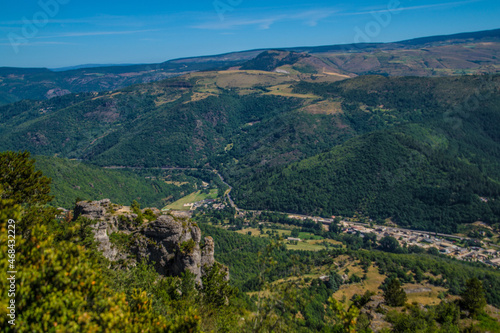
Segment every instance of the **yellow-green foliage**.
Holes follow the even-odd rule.
[[[95,260],[89,257],[89,252],[81,246],[68,242],[56,242],[45,225],[33,227],[30,239],[17,238],[17,258],[18,267],[16,300],[17,313],[16,328],[17,332],[40,332],[44,331],[65,332],[104,332],[152,332],[197,330],[199,320],[192,312],[188,312],[185,318],[170,318],[156,317],[151,308],[151,302],[144,292],[135,291],[132,303],[127,303],[124,294],[116,294],[106,285],[101,271]],[[4,282],[7,277],[7,261],[6,252],[3,248],[0,254],[0,277]],[[6,307],[0,307],[0,326],[7,326]],[[0,238],[2,244],[6,244],[6,232],[3,226]],[[1,297],[2,304],[7,304],[7,293],[2,290]]]
[[[351,333],[356,333],[356,327],[357,319],[359,315],[359,310],[355,305],[351,305],[346,311],[343,303],[336,300],[331,296],[329,299],[331,309],[334,313],[336,317],[336,325],[342,328],[342,332]]]
[[[15,326],[11,326],[8,322],[6,305],[9,301],[7,290],[8,283],[0,283],[0,326],[6,332],[194,332],[199,330],[199,319],[190,308],[181,315],[169,318],[157,315],[152,309],[150,298],[142,291],[135,289],[128,303],[125,294],[114,292],[106,283],[105,277],[92,251],[72,241],[71,237],[62,238],[48,223],[39,222],[53,219],[53,209],[38,208],[38,212],[43,217],[37,220],[29,219],[30,225],[23,224],[24,212],[30,210],[29,204],[37,204],[36,196],[27,197],[23,204],[24,211],[9,198],[9,192],[0,192],[0,219],[0,280],[7,281],[9,267],[7,247],[8,234],[6,228],[8,219],[16,219],[16,296],[16,311]],[[82,234],[80,223],[75,223],[66,234],[75,235]],[[19,230],[28,226],[30,230]],[[34,178],[42,176],[37,174]]]

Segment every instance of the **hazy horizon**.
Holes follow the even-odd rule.
[[[307,3],[301,0],[289,1],[278,0],[274,2],[233,0],[197,1],[168,4],[154,0],[139,3],[110,1],[103,3],[91,0],[83,4],[68,0],[42,0],[30,4],[12,3],[0,13],[0,66],[61,68],[89,64],[108,64],[112,65],[157,63],[179,58],[211,55],[255,49],[344,44],[359,42],[391,42],[422,37],[488,30],[499,28],[500,2],[491,0],[443,1],[438,3],[430,1],[421,2],[392,0],[371,2],[361,1],[355,5],[339,2],[328,2],[323,0]]]

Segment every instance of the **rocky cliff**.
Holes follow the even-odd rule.
[[[139,212],[141,216],[132,212],[130,208],[113,204],[106,198],[105,200],[91,202],[83,201],[76,204],[74,212],[75,219],[81,216],[97,222],[92,226],[98,247],[105,257],[112,261],[130,258],[135,262],[145,259],[154,265],[158,273],[167,276],[177,276],[186,271],[192,272],[196,277],[197,282],[201,284],[201,278],[205,273],[206,269],[211,267],[215,263],[214,256],[214,243],[212,237],[205,237],[202,243],[201,236],[201,231],[197,225],[185,217],[170,215],[164,215],[157,209],[145,209]],[[115,240],[120,238],[121,242]]]

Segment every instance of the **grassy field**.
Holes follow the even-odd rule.
[[[329,115],[342,113],[341,101],[337,101],[325,100],[327,101],[322,101],[317,103],[311,104],[302,108],[303,111],[312,114],[324,114]]]
[[[311,100],[317,100],[321,97],[311,94],[299,94],[293,93],[291,84],[298,80],[297,75],[288,75],[280,73],[248,70],[245,71],[235,70],[233,71],[198,73],[189,74],[190,76],[197,79],[193,95],[192,96],[192,101],[202,100],[210,96],[218,95],[220,92],[220,88],[227,89],[234,88],[241,89],[240,94],[245,94],[258,92],[269,95],[274,95],[299,98]],[[264,92],[254,87],[265,87],[271,91]],[[333,81],[330,79],[327,81]]]
[[[259,71],[243,71],[235,70],[233,71],[212,72],[204,73],[194,73],[189,76],[197,78],[196,89],[197,92],[218,94],[218,88],[251,88],[257,85],[262,86],[269,86],[294,81],[286,75],[278,73]]]
[[[366,274],[367,279],[359,283],[355,283],[341,286],[341,287],[333,296],[335,299],[340,300],[344,299],[349,300],[355,294],[361,295],[367,290],[374,292],[375,294],[382,295],[382,291],[379,287],[387,276],[379,274],[377,267],[371,266]],[[438,297],[439,293],[446,291],[447,289],[427,284],[404,284],[403,287],[406,290],[425,289],[427,291],[407,293],[408,299],[408,303],[416,302],[423,305],[435,305],[439,304],[441,300]],[[361,278],[365,273],[360,266],[353,266],[357,262],[352,262],[340,269],[341,273],[347,268],[349,268],[349,277],[355,274]]]
[[[416,302],[423,305],[437,305],[442,301],[438,297],[439,293],[447,291],[447,289],[427,284],[404,284],[403,286],[405,290],[412,289],[418,289],[424,287],[432,290],[430,291],[414,293],[408,293],[408,303]]]
[[[326,248],[323,244],[325,241],[333,245],[341,245],[341,243],[340,242],[329,239],[324,239],[326,240],[310,240],[298,242],[297,244],[287,244],[287,249],[292,250],[316,251],[318,251],[326,249]]]
[[[235,232],[247,235],[250,231],[250,235],[254,237],[261,237],[266,238],[270,236],[266,231],[276,232],[285,239],[285,242],[287,249],[292,250],[315,251],[319,251],[325,249],[325,247],[322,243],[325,241],[334,245],[338,245],[342,243],[332,240],[328,239],[324,239],[311,233],[301,232],[299,234],[299,238],[303,240],[295,244],[289,244],[286,238],[291,236],[291,230],[287,230],[281,229],[274,230],[269,228],[263,228],[263,235],[258,228],[246,228]]]
[[[287,248],[287,249],[292,250],[313,251],[317,251],[324,250],[325,246],[321,244],[320,244],[316,241],[302,241],[295,244],[286,244]]]
[[[247,235],[249,231],[251,234],[251,236],[255,237],[259,237],[260,233],[259,229],[255,228],[246,228],[241,230],[235,231],[240,234],[244,234]],[[265,236],[267,236],[266,234]]]
[[[324,238],[320,236],[305,232],[300,232],[298,238],[300,238],[302,240],[324,240]]]
[[[373,266],[369,268],[367,275],[367,279],[359,283],[355,283],[347,285],[342,285],[338,291],[332,296],[338,300],[347,299],[345,300],[350,300],[354,294],[362,295],[367,290],[374,292],[377,294],[381,294],[383,292],[378,288],[387,277],[378,273],[378,269]],[[342,267],[342,273],[347,267],[349,270],[349,277],[355,274],[360,277],[361,277],[365,274],[360,266],[353,266],[354,263],[351,263],[346,266]]]
[[[277,85],[269,87],[267,88],[271,91],[264,94],[273,95],[288,97],[293,97],[307,99],[320,99],[320,97],[312,94],[300,94],[294,93],[292,92],[292,88],[290,84],[280,84],[282,85]]]
[[[207,199],[213,199],[217,198],[218,193],[218,189],[212,189],[209,194],[205,194],[200,191],[192,193],[184,197],[165,207],[164,209],[179,210],[188,210],[191,208],[188,206],[184,206],[184,205],[189,203],[193,203]]]
[[[260,230],[257,228],[246,228],[241,230],[235,231],[238,233],[247,235],[249,231],[250,233],[251,231],[251,236],[258,237],[269,237],[269,236],[266,231],[273,231],[273,229],[267,228],[263,228],[263,233],[261,236]],[[290,230],[286,230],[278,229],[277,231],[279,235],[285,238],[290,236],[291,231]]]

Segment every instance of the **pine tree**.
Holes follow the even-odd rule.
[[[14,201],[15,204],[31,205],[35,204],[44,205],[54,198],[49,195],[51,179],[43,176],[41,171],[35,171],[35,160],[30,158],[30,153],[26,151],[17,153],[8,151],[0,153],[0,182],[3,188],[2,198],[7,198]]]
[[[223,269],[222,265],[218,263],[214,263],[212,267],[208,268],[207,272],[202,278],[203,285],[202,289],[203,299],[205,303],[212,305],[217,308],[219,308],[227,304],[229,300],[236,292],[234,288],[230,286],[229,281],[225,278],[227,278],[227,272]]]
[[[390,280],[385,289],[384,293],[384,297],[385,301],[389,306],[393,306],[395,307],[399,306],[403,306],[407,300],[407,296],[405,292],[402,288],[399,279],[395,278]]]
[[[469,311],[470,315],[473,317],[482,312],[484,307],[486,304],[486,299],[484,290],[481,280],[474,278],[466,281],[466,288],[461,296],[461,307],[465,310]]]

